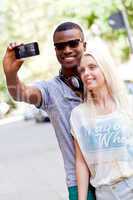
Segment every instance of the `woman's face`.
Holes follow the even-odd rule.
[[[83,83],[86,89],[90,91],[90,90],[92,91],[96,91],[98,88],[98,90],[103,87],[105,86],[105,79],[103,74],[94,58],[91,56],[84,56],[81,60],[80,66],[78,67],[78,71],[82,80]]]

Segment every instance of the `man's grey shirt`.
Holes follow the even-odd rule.
[[[41,90],[42,96],[42,104],[40,108],[46,111],[48,114],[50,118],[52,124],[55,130],[55,133],[62,153],[63,157],[66,174],[67,183],[68,187],[74,186],[76,185],[75,164],[75,155],[73,139],[71,134],[70,125],[70,116],[72,109],[76,106],[78,106],[81,101],[80,97],[77,96],[74,91],[70,88],[69,88],[58,76],[53,79],[48,81],[40,81],[34,84],[34,86]]]

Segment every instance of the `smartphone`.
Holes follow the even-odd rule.
[[[35,56],[40,54],[39,49],[38,43],[36,42],[32,42],[34,43],[23,44],[14,48],[16,59],[26,58],[28,57]]]

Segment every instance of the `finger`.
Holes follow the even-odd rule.
[[[22,43],[21,43],[11,42],[13,43],[9,43],[8,49],[11,50],[18,46],[22,45]]]
[[[11,42],[13,43],[10,43],[8,47],[9,49],[13,49],[16,45],[16,42]]]

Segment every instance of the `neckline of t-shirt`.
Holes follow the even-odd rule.
[[[98,120],[106,118],[105,119],[113,118],[111,117],[115,116],[118,112],[118,110],[116,108],[115,110],[111,112],[106,114],[96,115],[96,119]]]
[[[118,114],[118,108],[116,108],[111,112],[106,114],[102,114],[96,115],[96,119],[99,119],[97,120],[104,119],[102,118],[108,119],[117,114]],[[84,103],[83,104],[86,106]]]

